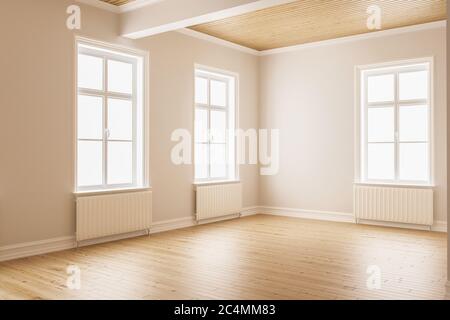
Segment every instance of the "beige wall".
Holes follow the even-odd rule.
[[[154,222],[193,216],[194,211],[193,170],[191,166],[175,166],[170,162],[171,134],[175,128],[193,128],[193,74],[194,62],[240,73],[240,124],[242,128],[281,128],[281,170],[278,176],[259,178],[257,166],[241,166],[240,172],[244,188],[244,206],[262,205],[331,211],[352,212],[353,154],[353,65],[433,55],[436,60],[436,102],[435,123],[437,156],[436,169],[438,220],[446,220],[446,184],[445,33],[443,29],[306,50],[261,58],[176,33],[169,33],[137,41],[118,38],[119,26],[117,15],[82,5],[82,31],[77,34],[95,39],[149,50],[151,60],[150,75],[151,177],[154,194]],[[18,0],[3,2],[0,14],[0,35],[3,43],[0,52],[0,151],[0,246],[73,235],[75,231],[74,180],[74,105],[74,33],[65,28],[66,8],[73,0]]]
[[[279,128],[281,132],[280,171],[278,175],[269,177],[261,177],[260,195],[261,205],[323,211],[352,213],[354,169],[354,66],[370,64],[422,57],[435,56],[435,89],[434,122],[436,156],[434,161],[436,189],[435,206],[436,210],[435,219],[445,221],[447,216],[446,209],[447,182],[446,177],[446,67],[445,28],[431,30],[314,48],[263,57],[261,61],[260,109],[260,124],[262,128]]]
[[[0,17],[0,35],[2,42],[0,53],[0,111],[0,246],[73,235],[75,231],[75,211],[73,191],[74,179],[74,138],[73,134],[74,116],[73,96],[74,92],[74,39],[75,33],[66,29],[66,7],[74,2],[67,0],[17,0],[3,2]],[[177,128],[193,128],[193,69],[195,62],[240,73],[241,83],[240,110],[240,123],[243,128],[258,127],[258,58],[253,56],[175,33],[166,34],[137,42],[118,38],[119,23],[116,15],[87,6],[82,6],[82,31],[77,34],[108,42],[125,44],[149,50],[151,59],[150,108],[151,139],[150,143],[151,159],[151,176],[154,195],[154,222],[192,216],[194,212],[193,171],[189,166],[173,166],[170,161],[170,151],[173,144],[170,140],[171,132]],[[244,187],[244,206],[253,206],[258,204],[258,174],[256,166],[241,166],[241,176]]]

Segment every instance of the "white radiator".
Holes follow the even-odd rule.
[[[363,186],[354,186],[354,204],[355,218],[358,220],[370,220],[391,222],[411,224],[425,225],[429,226],[433,225],[433,190],[428,188],[405,188],[385,187]]]
[[[201,186],[197,187],[196,196],[196,211],[197,221],[201,220],[215,218],[240,213],[242,209],[242,187],[240,183],[233,184],[227,184],[207,186]]]
[[[76,240],[80,241],[144,230],[149,230],[152,222],[152,194],[150,190],[145,192],[127,193],[122,193],[110,195],[88,196],[78,198],[76,205]]]

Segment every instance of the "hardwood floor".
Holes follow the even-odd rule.
[[[293,218],[259,215],[250,217],[137,238],[0,263],[0,299],[443,299],[445,295],[446,271],[446,234],[297,219]],[[69,290],[66,286],[67,275],[66,270],[69,265],[77,265],[81,271],[81,290]],[[379,266],[381,273],[381,289],[368,290],[366,283],[370,275],[366,273],[368,266]]]

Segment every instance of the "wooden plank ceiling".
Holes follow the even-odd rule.
[[[257,50],[265,50],[361,34],[370,32],[367,27],[367,20],[369,16],[367,12],[368,7],[375,4],[381,8],[382,30],[432,22],[446,19],[446,0],[380,0],[376,1],[370,0],[298,0],[293,2],[253,12],[191,27],[193,30]]]
[[[135,0],[101,0],[101,1],[114,5],[119,6],[129,3],[133,2]]]

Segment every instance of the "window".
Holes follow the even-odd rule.
[[[361,129],[361,169],[364,181],[369,182],[403,183],[408,184],[431,184],[431,81],[430,68],[431,62],[427,61],[410,64],[403,64],[390,67],[363,69],[361,73],[361,120],[362,124]]]
[[[234,135],[236,124],[235,116],[236,102],[236,77],[225,73],[212,72],[202,68],[197,68],[195,74],[195,180],[198,182],[207,181],[230,180],[236,179],[235,134]]]
[[[144,133],[145,129],[144,120],[144,92],[143,88],[144,60],[143,56],[138,56],[93,46],[88,43],[78,42],[77,77],[77,164],[76,187],[77,191],[87,191],[144,187],[146,183],[144,165]]]

